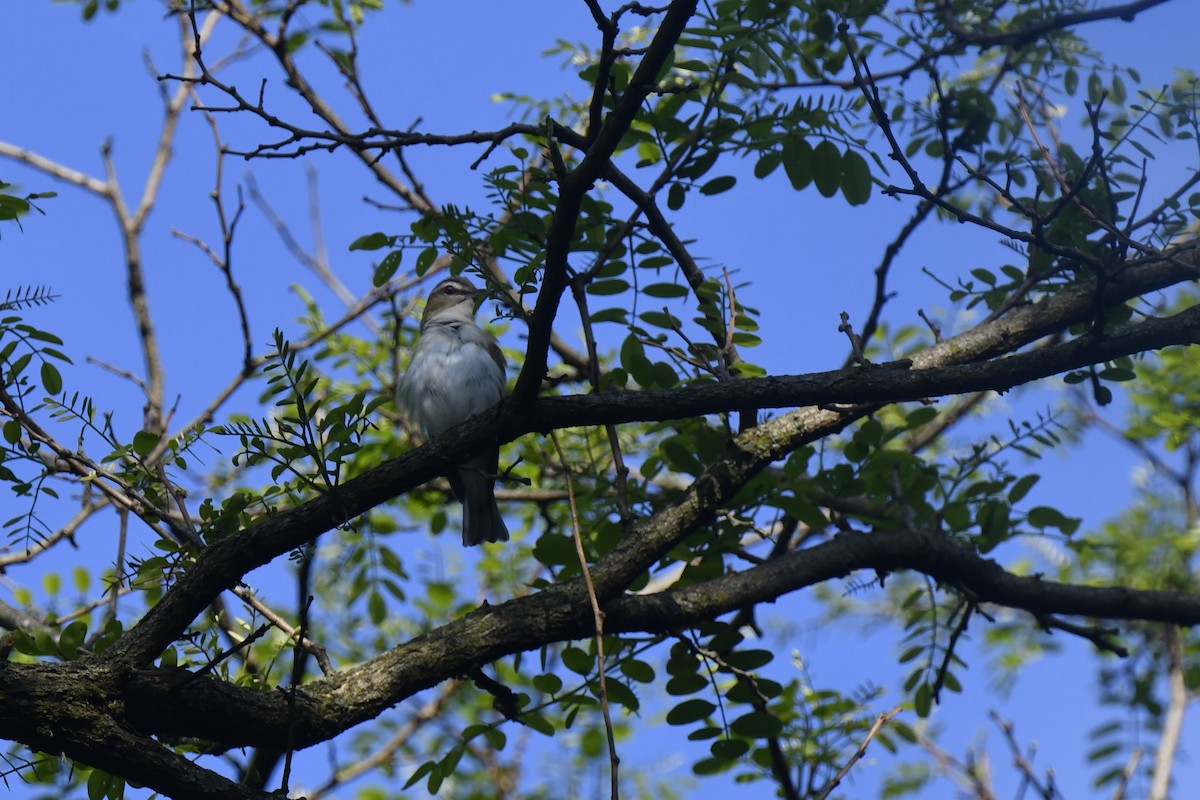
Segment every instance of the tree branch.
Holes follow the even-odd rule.
[[[142,670],[133,674],[120,696],[139,728],[159,736],[188,736],[220,742],[222,746],[283,746],[291,732],[299,746],[312,746],[367,720],[417,692],[509,654],[552,643],[588,637],[595,624],[579,580],[495,606],[486,606],[357,666],[306,685],[297,691],[294,710],[282,694],[242,687],[175,669]],[[967,591],[981,601],[1034,613],[1167,622],[1180,625],[1200,625],[1200,594],[1067,584],[1014,574],[978,554],[970,544],[942,532],[909,530],[840,534],[833,539],[737,573],[651,595],[625,595],[605,603],[606,628],[611,632],[664,633],[865,569],[886,573],[911,569]],[[0,670],[0,692],[7,696],[34,672],[59,709],[59,717],[83,713],[63,697],[81,700],[90,674],[78,662],[64,665],[8,665]],[[0,719],[0,735],[24,740],[17,729],[19,716],[25,725],[45,711],[32,702]],[[595,570],[596,581],[613,569],[610,561],[602,561]],[[70,727],[81,739],[89,736],[85,728]]]
[[[568,282],[569,268],[568,258],[584,196],[608,167],[612,155],[628,130],[645,99],[653,89],[659,72],[673,51],[687,23],[695,12],[698,0],[675,0],[668,8],[660,25],[632,76],[627,89],[606,118],[580,163],[569,173],[559,178],[560,192],[554,215],[554,221],[547,234],[545,268],[539,296],[530,320],[526,358],[511,395],[517,408],[523,408],[536,397],[547,368],[547,355],[554,320]]]
[[[553,427],[689,417],[745,406],[748,395],[758,407],[813,406],[840,403],[873,405],[989,389],[1002,390],[1043,377],[1151,348],[1200,341],[1200,306],[1166,319],[1152,318],[1105,337],[1099,344],[1087,338],[983,363],[969,363],[1025,345],[1078,320],[1090,318],[1094,291],[1087,286],[1062,292],[930,347],[914,356],[911,369],[854,369],[806,376],[774,377],[656,392],[537,399],[514,409],[512,399],[426,444],[340,485],[337,500],[326,495],[266,518],[239,535],[213,545],[128,634],[104,654],[108,660],[143,667],[188,626],[218,593],[232,586],[245,573],[369,509],[440,475],[452,464],[489,445]],[[841,429],[869,409],[848,413],[809,407],[786,414],[743,433],[677,503],[637,526],[654,545],[621,546],[609,557],[630,559],[611,584],[596,589],[604,598],[623,587],[667,549],[709,517],[753,475],[796,448]],[[1112,303],[1189,278],[1200,253],[1200,244],[1175,250],[1167,260],[1142,263],[1111,278],[1106,296]]]

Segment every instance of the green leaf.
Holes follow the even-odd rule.
[[[782,162],[782,153],[778,152],[766,152],[756,163],[753,172],[756,178],[762,179],[771,174]]]
[[[905,419],[905,424],[908,429],[916,429],[930,422],[937,417],[938,413],[937,409],[931,406],[921,406],[908,413]]]
[[[424,249],[418,256],[415,266],[415,270],[418,276],[423,276],[434,263],[437,258],[437,247],[431,246]]]
[[[51,363],[47,361],[43,361],[41,365],[40,372],[41,382],[46,392],[50,395],[57,395],[62,392],[62,381],[61,376],[57,368]]]
[[[916,690],[914,697],[914,709],[920,718],[928,718],[932,704],[932,689],[928,683],[922,683]]]
[[[642,292],[647,296],[656,298],[667,299],[683,298],[687,296],[689,291],[687,287],[672,283],[657,283],[648,285],[642,288]]]
[[[975,268],[970,271],[974,277],[989,286],[995,286],[997,282],[996,276],[989,270],[982,268]]]
[[[1078,88],[1079,79],[1078,72],[1073,68],[1068,68],[1065,72],[1063,77],[1064,81],[1064,89],[1068,95],[1074,95]]]
[[[557,694],[562,689],[563,683],[562,679],[557,675],[553,673],[548,673],[535,676],[532,680],[533,686],[539,691],[552,696]]]
[[[702,690],[708,686],[708,681],[701,675],[695,673],[675,675],[668,681],[665,688],[668,694],[677,696],[691,694]]]
[[[1132,369],[1125,367],[1109,367],[1100,371],[1098,377],[1102,380],[1117,382],[1124,382],[1136,380],[1136,373]]]
[[[27,632],[18,628],[12,632],[14,637],[13,642],[14,649],[18,652],[27,655],[34,656],[39,655],[35,638]]]
[[[628,314],[627,310],[619,308],[611,308],[607,309],[602,309],[590,314],[590,319],[593,324],[607,322],[616,322],[624,324],[628,322]]]
[[[1030,525],[1039,528],[1060,528],[1067,523],[1068,518],[1058,510],[1052,507],[1046,506],[1038,506],[1031,509],[1027,515],[1027,520]]]
[[[103,634],[94,641],[94,652],[98,654],[103,652],[107,649],[120,638],[123,632],[123,625],[119,620],[113,619],[106,624]]]
[[[437,766],[436,762],[432,761],[426,761],[417,767],[417,768],[401,789],[408,789],[427,775]]]
[[[586,651],[580,648],[574,647],[567,647],[562,651],[561,658],[563,665],[568,669],[580,675],[587,675],[591,672],[594,662],[594,657]]]
[[[1007,503],[999,500],[989,500],[982,504],[977,514],[977,522],[981,529],[981,536],[978,545],[979,552],[984,553],[989,552],[1002,541],[1007,538],[1010,532],[1010,509]]]
[[[693,698],[682,702],[670,710],[666,716],[667,723],[671,725],[681,725],[690,724],[704,719],[711,715],[716,709],[715,705],[709,701],[697,698]]]
[[[587,293],[592,295],[603,296],[608,296],[622,293],[630,289],[630,285],[627,280],[619,279],[593,281],[587,285]]]
[[[840,186],[842,171],[842,153],[832,141],[826,139],[819,143],[813,151],[812,160],[812,172],[813,180],[819,192],[826,197],[831,197],[836,194]]]
[[[371,620],[375,625],[382,624],[387,616],[387,608],[385,599],[381,593],[377,591],[372,591],[368,598],[368,613]]]
[[[655,385],[655,376],[651,362],[646,356],[643,344],[634,334],[630,334],[623,342],[620,352],[620,362],[622,366],[641,387],[650,388]]]
[[[740,650],[729,653],[725,656],[726,662],[736,668],[746,671],[758,669],[773,661],[774,655],[771,651],[763,649],[750,649],[748,650]]]
[[[577,555],[571,537],[550,533],[540,536],[534,548],[534,554],[538,561],[549,566],[560,566],[577,563]]]
[[[729,760],[717,758],[709,758],[699,760],[692,765],[692,770],[694,774],[700,776],[717,774],[730,768],[731,764]]]
[[[734,760],[739,759],[746,755],[750,749],[750,743],[744,740],[738,739],[718,739],[711,744],[710,749],[713,757],[728,760]]]
[[[373,286],[378,287],[383,286],[394,276],[401,264],[402,258],[402,250],[393,250],[384,257],[374,271],[372,275],[372,280]]]
[[[297,31],[288,36],[285,42],[285,46],[288,53],[293,53],[301,48],[307,41],[309,36],[307,32],[303,31]]]
[[[667,313],[656,311],[648,311],[639,314],[639,318],[646,323],[653,326],[666,329],[673,329],[681,324],[678,319]]]
[[[669,256],[652,256],[643,259],[637,263],[638,267],[644,269],[652,269],[657,270],[675,263],[674,259]]]
[[[640,708],[640,702],[634,692],[625,684],[618,680],[613,679],[610,675],[606,682],[606,688],[609,700],[622,706],[632,712],[637,712]]]
[[[82,620],[74,620],[60,633],[58,646],[63,658],[70,661],[77,660],[79,653],[79,648],[84,642],[87,632],[87,623]]]
[[[700,192],[705,195],[715,195],[726,191],[732,188],[736,183],[736,177],[732,176],[722,176],[710,180],[701,186]]]
[[[734,365],[731,371],[739,378],[749,378],[762,377],[767,374],[765,368],[749,362],[742,361]]]
[[[620,667],[623,674],[631,680],[641,683],[649,683],[653,681],[655,676],[655,672],[652,666],[646,662],[635,659],[627,659],[621,663]]]
[[[521,722],[526,726],[548,737],[553,737],[556,733],[554,726],[546,717],[541,714],[535,713],[526,713],[521,716]]]
[[[147,431],[141,430],[134,435],[132,444],[134,452],[140,457],[144,457],[150,454],[158,445],[161,440],[160,435]]]
[[[806,140],[797,136],[785,138],[782,150],[782,157],[784,169],[794,189],[802,191],[813,179],[813,149]]]
[[[11,219],[29,210],[30,206],[27,200],[12,195],[0,194],[0,209],[5,209],[8,213],[6,218]]]
[[[679,376],[674,369],[669,363],[662,361],[652,363],[652,372],[654,376],[653,385],[662,388],[670,388],[679,383]]]
[[[749,738],[765,738],[778,736],[782,731],[782,724],[778,718],[768,712],[755,710],[736,719],[730,724],[730,728],[735,734]]]
[[[93,769],[88,779],[87,786],[87,792],[89,800],[104,800],[108,793],[110,782],[113,776],[108,773],[98,769]]]
[[[842,169],[841,186],[843,195],[852,206],[865,204],[870,198],[871,194],[872,182],[870,168],[867,161],[858,151],[848,150],[842,155]]]
[[[349,246],[349,250],[376,250],[387,246],[390,242],[390,237],[381,232],[376,232],[356,238]]]
[[[686,198],[686,187],[682,184],[678,182],[672,184],[668,189],[667,200],[667,205],[670,210],[679,210],[683,205]]]
[[[1009,491],[1008,496],[1009,503],[1015,504],[1024,498],[1036,483],[1040,480],[1040,476],[1035,474],[1030,474],[1022,477],[1016,481]]]

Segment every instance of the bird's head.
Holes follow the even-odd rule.
[[[467,321],[473,321],[477,301],[486,292],[476,288],[472,282],[464,277],[459,276],[445,279],[438,283],[430,293],[422,316],[421,325],[422,329],[435,319],[459,319]]]

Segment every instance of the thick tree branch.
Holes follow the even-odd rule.
[[[1067,370],[1151,348],[1197,341],[1200,307],[1166,319],[1151,319],[1110,335],[1097,344],[1087,338],[979,364],[970,363],[1019,348],[1076,321],[1092,317],[1093,290],[1084,286],[1055,295],[925,349],[913,357],[912,369],[854,369],[812,376],[774,377],[653,393],[654,403],[646,403],[639,393],[540,399],[515,409],[507,402],[431,442],[341,485],[336,500],[325,496],[267,518],[239,535],[212,546],[136,627],[105,653],[105,658],[134,667],[147,665],[222,591],[232,586],[242,575],[359,514],[440,475],[447,466],[496,441],[510,441],[527,432],[547,430],[557,425],[580,425],[689,416],[726,410],[746,404],[748,391],[760,407],[798,406],[839,403],[872,405],[990,389],[1001,390]],[[637,527],[666,532],[635,552],[624,546],[610,556],[630,559],[600,594],[607,596],[623,587],[677,540],[713,515],[723,501],[766,465],[808,442],[842,429],[869,408],[853,414],[810,407],[786,414],[737,437],[726,454],[689,488],[680,501]],[[1171,258],[1128,268],[1110,280],[1107,296],[1112,303],[1188,279],[1200,254],[1200,245],[1174,251]]]
[[[551,643],[587,637],[592,631],[591,611],[577,582],[479,610],[399,646],[364,664],[307,685],[297,693],[294,716],[284,695],[197,677],[183,669],[138,671],[124,688],[121,699],[139,727],[155,735],[209,738],[225,746],[282,746],[291,732],[302,746],[318,743],[371,718],[414,693],[503,656]],[[1057,614],[1106,619],[1136,619],[1186,625],[1200,624],[1200,594],[1065,584],[1011,573],[977,553],[970,544],[944,533],[925,531],[843,533],[831,540],[738,573],[727,574],[707,582],[649,595],[629,595],[610,600],[605,606],[606,626],[611,632],[664,633],[865,569],[885,573],[911,569],[973,594],[978,600],[1042,615]],[[43,711],[36,702],[62,703],[62,696],[83,699],[90,673],[82,665],[11,665],[0,671],[0,694],[24,685],[34,671],[42,687],[58,686],[53,700],[37,699],[11,715],[29,720]],[[0,717],[0,735],[12,735],[14,731]],[[85,713],[68,702],[65,714]]]
[[[952,535],[935,532],[901,531],[840,534],[829,541],[791,553],[743,572],[728,574],[707,582],[656,594],[622,597],[606,606],[606,624],[613,632],[679,627],[751,604],[772,601],[790,592],[865,569],[886,573],[909,569],[925,574],[946,585],[968,590],[977,600],[1037,614],[1061,614],[1113,620],[1150,620],[1186,625],[1200,624],[1200,594],[1067,584],[1042,579],[1041,575],[1025,576],[1013,574]]]
[[[0,735],[45,753],[65,753],[84,764],[95,766],[134,782],[147,785],[175,800],[236,800],[266,797],[261,793],[250,791],[176,753],[131,726],[119,713],[120,691],[117,674],[98,668],[94,660],[62,663],[0,663],[0,693],[5,701],[0,704]]]
[[[929,533],[849,535],[746,572],[720,578],[719,591],[702,593],[693,587],[647,598],[615,598],[660,555],[707,520],[754,474],[789,450],[855,417],[802,409],[744,433],[676,505],[639,524],[621,546],[598,564],[593,574],[597,592],[621,630],[659,629],[699,614],[711,616],[865,567],[880,570],[915,569],[969,590],[982,600],[1043,613],[1154,619],[1188,624],[1200,620],[1200,598],[1180,594],[1065,586],[1011,575],[957,541]],[[233,743],[278,745],[288,730],[298,744],[313,744],[376,716],[401,698],[476,666],[542,643],[586,636],[591,624],[581,584],[572,581],[495,607],[487,607],[360,665],[299,690],[294,711],[275,693],[253,691],[172,671],[136,671],[124,686],[127,713],[135,715],[138,726],[162,735],[190,735]],[[259,524],[241,536],[211,547],[139,626],[98,660],[104,666],[146,662],[198,612],[194,604],[212,595],[251,566],[264,562],[337,522],[329,502],[318,500]],[[383,466],[365,478],[346,484],[340,499],[347,511],[372,496],[384,497],[426,478],[486,437],[487,415],[456,434]],[[987,378],[1043,354],[1103,355],[1099,347],[1147,344],[1142,335],[1161,336],[1164,326],[1185,341],[1196,338],[1198,309],[1167,320],[1152,319],[1106,338],[1104,346],[1075,342],[965,368]],[[918,363],[975,357],[995,346],[992,336],[977,332],[945,341]],[[839,390],[866,390],[876,378],[888,381],[913,372],[883,369],[850,371]],[[1041,329],[1033,325],[1022,331],[1001,326],[1013,347]],[[1040,310],[1077,311],[1070,298],[1058,297]],[[912,371],[949,375],[961,380],[964,367]],[[229,742],[230,714],[236,713],[240,740]],[[166,718],[152,710],[165,707],[174,710]]]
[[[581,217],[597,180],[608,176],[637,208],[623,230],[603,237],[613,243],[642,236],[633,223],[642,214],[650,235],[667,246],[694,289],[704,278],[654,202],[660,183],[643,192],[611,163],[642,111],[660,76],[697,8],[698,0],[673,0],[661,10],[628,3],[606,20],[598,2],[587,1],[605,39],[585,137],[552,123],[445,137],[384,131],[366,99],[351,59],[340,66],[373,129],[355,134],[306,80],[292,54],[303,0],[266,15],[242,0],[209,2],[269,49],[297,94],[331,131],[305,131],[266,112],[261,88],[256,103],[215,79],[204,64],[194,10],[186,15],[196,45],[185,65],[138,209],[127,208],[106,150],[104,182],[52,165],[55,174],[109,200],[126,234],[129,290],[148,364],[146,428],[163,430],[162,375],[142,279],[138,240],[170,155],[160,144],[172,139],[185,95],[207,83],[232,99],[225,111],[248,111],[283,131],[283,143],[261,145],[248,155],[291,156],[348,145],[371,173],[419,213],[434,209],[400,155],[409,144],[491,143],[485,155],[510,136],[535,136],[555,163],[559,197],[551,212],[536,306],[528,316],[528,353],[512,398],[432,442],[347,481],[327,496],[267,515],[246,529],[197,549],[191,567],[166,587],[140,622],[103,653],[64,663],[8,663],[0,657],[0,736],[91,764],[174,797],[267,798],[262,789],[237,786],[151,738],[184,737],[225,747],[251,744],[277,753],[326,741],[376,717],[411,695],[525,650],[585,637],[598,629],[591,612],[606,615],[606,630],[659,634],[741,610],[859,570],[916,571],[977,601],[1021,609],[1044,621],[1063,615],[1190,624],[1200,623],[1200,594],[1062,584],[1014,574],[978,554],[971,540],[932,529],[843,534],[799,552],[781,545],[769,560],[704,582],[634,597],[628,590],[686,540],[732,514],[748,483],[797,448],[836,433],[886,404],[1008,390],[1046,377],[1169,346],[1200,343],[1200,307],[1107,330],[1102,323],[1108,307],[1198,276],[1200,248],[1194,244],[1162,254],[1124,236],[1112,260],[1137,252],[1137,260],[1116,264],[1042,239],[1040,217],[1030,212],[1034,233],[1024,234],[948,205],[918,179],[893,133],[879,94],[843,23],[840,29],[860,87],[912,188],[889,187],[892,194],[913,194],[966,220],[1061,256],[1075,257],[1088,267],[1077,285],[1058,286],[1026,306],[1028,283],[980,325],[894,364],[613,395],[539,398]],[[591,584],[567,579],[499,605],[482,607],[359,664],[304,685],[295,671],[287,694],[216,679],[211,670],[149,668],[173,641],[188,637],[197,617],[250,571],[440,474],[475,451],[531,433],[571,426],[680,419],[750,408],[791,409],[732,438],[694,482],[673,494],[673,504],[634,523],[622,513],[623,537],[592,569]],[[967,28],[941,4],[923,59],[939,58],[938,48],[1004,47],[1009,56],[1036,38],[1123,10],[1130,15],[1166,0],[1138,0],[1103,10],[1046,17],[1031,27],[1004,30],[990,18]],[[625,12],[664,15],[647,48],[615,51],[618,18]],[[641,58],[623,92],[604,79],[617,58]],[[691,154],[708,129],[698,123],[661,174],[668,176]],[[722,58],[704,114],[723,96],[734,60]],[[37,622],[0,603],[0,624],[28,627]],[[380,165],[381,148],[394,148],[404,174],[399,178]],[[1093,322],[1089,335],[1063,342],[1069,324]],[[887,260],[878,271],[876,312],[886,297]],[[78,473],[85,460],[55,447],[63,465]],[[556,146],[579,147],[578,162],[568,170]],[[716,332],[718,348],[733,360],[731,313],[727,338]],[[1062,181],[1063,206],[1081,186]],[[939,119],[942,144],[951,152],[944,117]],[[250,374],[250,350],[235,386]],[[998,186],[963,163],[972,179]],[[613,253],[600,249],[595,270]],[[581,287],[593,275],[575,275]],[[8,415],[24,414],[9,402]]]

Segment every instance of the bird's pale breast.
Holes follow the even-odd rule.
[[[504,390],[504,373],[489,352],[487,334],[474,326],[442,325],[429,325],[422,335],[400,389],[400,400],[426,437],[436,435],[491,407],[502,398]]]

